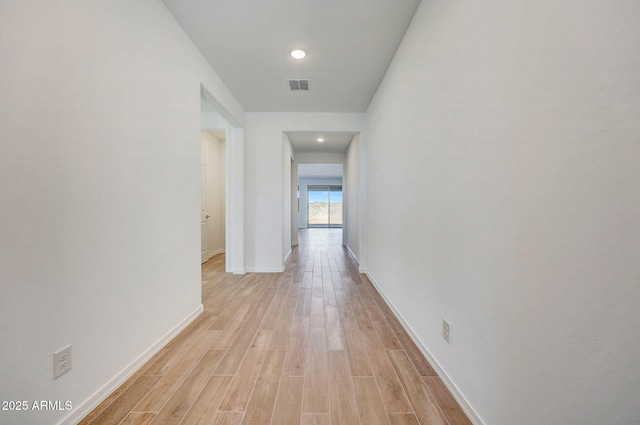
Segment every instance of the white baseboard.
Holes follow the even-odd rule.
[[[281,273],[285,271],[285,267],[283,266],[278,268],[276,267],[246,267],[246,272],[251,273]]]
[[[348,245],[344,245],[346,248],[351,257],[355,260],[358,265],[360,264],[360,260],[359,259]]]
[[[219,249],[217,250],[212,252],[208,254],[208,258],[210,259],[215,256],[221,254],[225,253],[225,249]]]
[[[80,405],[68,416],[59,422],[58,425],[74,425],[79,422],[136,372],[141,367],[157,353],[163,347],[198,317],[203,311],[203,306],[202,304],[155,343],[128,366]]]
[[[292,252],[292,249],[289,249],[287,253],[284,258],[283,263],[284,265],[290,256]]]
[[[474,425],[484,425],[484,423],[476,413],[469,403],[440,365],[421,341],[411,327],[383,291],[370,274],[366,273],[368,278],[398,319],[408,335],[428,361],[456,400],[462,409]]]
[[[344,245],[346,248],[350,256],[355,260],[358,265],[358,269],[359,273],[365,274],[366,272],[366,268],[360,263],[360,259],[359,259],[348,245]]]
[[[244,269],[238,269],[240,270],[235,270],[234,269],[233,274],[238,275],[243,275],[247,273],[248,272]]]

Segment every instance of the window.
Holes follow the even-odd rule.
[[[315,227],[329,227],[342,228],[342,186],[308,186],[308,225],[310,228]]]

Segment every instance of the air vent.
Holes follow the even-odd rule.
[[[291,91],[308,91],[309,89],[309,80],[288,80],[288,84]]]

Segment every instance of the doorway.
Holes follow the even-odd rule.
[[[308,185],[308,228],[342,228],[343,224],[343,208],[342,185],[329,185],[325,186],[315,185]]]
[[[225,129],[201,130],[201,260],[202,264],[218,254],[226,252],[226,230],[225,210],[226,194],[225,169],[226,133]]]
[[[243,185],[244,141],[244,133],[243,124],[220,103],[205,86],[200,85],[201,117],[200,128],[205,131],[224,132],[224,139],[221,154],[222,161],[219,168],[224,179],[223,208],[218,217],[223,217],[224,229],[217,234],[225,236],[222,248],[224,253],[225,269],[227,273],[242,274],[246,273],[244,262],[244,189]],[[208,215],[214,216],[207,211],[204,218]],[[202,209],[201,211],[201,224],[202,222]]]
[[[297,202],[298,228],[321,227],[327,228],[332,227],[342,227],[343,214],[342,189],[343,185],[342,172],[343,165],[339,163],[297,163]],[[315,212],[310,214],[309,209],[310,205]],[[309,220],[310,216],[313,222],[311,226]]]

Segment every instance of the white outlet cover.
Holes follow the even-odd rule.
[[[54,353],[53,357],[54,379],[56,379],[67,372],[72,368],[72,349],[71,344]]]
[[[450,327],[449,323],[445,320],[443,318],[442,323],[442,335],[446,342],[449,343],[450,343]]]

